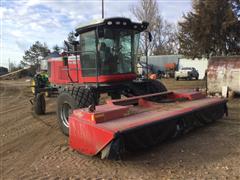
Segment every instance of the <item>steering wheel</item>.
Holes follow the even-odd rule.
[[[116,47],[112,47],[112,50],[116,52],[119,52],[123,47],[121,44],[118,48]]]

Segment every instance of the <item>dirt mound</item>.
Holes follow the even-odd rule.
[[[35,68],[31,67],[30,68],[24,69],[20,69],[16,71],[5,74],[0,76],[0,80],[14,80],[29,76],[32,77],[35,73]]]

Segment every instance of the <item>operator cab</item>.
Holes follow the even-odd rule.
[[[119,79],[126,80],[133,79],[136,77],[135,68],[135,62],[138,51],[139,40],[140,36],[140,32],[144,31],[147,28],[148,24],[147,22],[137,23],[133,22],[129,19],[125,18],[110,18],[92,22],[87,25],[76,27],[76,35],[80,37],[80,46],[79,46],[82,77],[98,77],[97,81],[119,81]]]
[[[125,18],[108,18],[93,22],[87,25],[77,27],[75,36],[79,37],[79,41],[73,41],[72,46],[74,47],[72,52],[70,49],[70,45],[66,42],[67,52],[62,53],[63,58],[52,58],[48,59],[49,71],[50,76],[49,77],[50,82],[54,84],[83,83],[105,83],[129,81],[136,79],[136,71],[135,67],[138,50],[139,41],[141,32],[147,29],[149,23],[145,22],[139,23],[133,22],[129,19]]]

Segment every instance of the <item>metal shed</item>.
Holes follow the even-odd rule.
[[[233,56],[229,57],[212,57],[209,61],[209,63],[207,73],[207,84],[208,92],[211,93],[215,93],[220,92],[222,91],[222,87],[226,87],[226,86],[231,90],[237,93],[240,93],[240,56]]]
[[[8,68],[2,67],[0,67],[0,76],[8,73]]]
[[[165,71],[165,69],[164,65],[168,63],[173,63],[178,64],[179,59],[183,57],[182,55],[158,55],[156,56],[150,56],[148,57],[148,61],[149,65],[152,65],[153,67],[153,71],[156,73],[158,70]],[[146,62],[146,57],[144,56],[142,56],[140,60],[142,62]]]

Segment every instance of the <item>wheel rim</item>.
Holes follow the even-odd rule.
[[[72,109],[70,105],[68,103],[64,103],[62,106],[61,111],[61,118],[64,125],[64,126],[69,127],[69,125],[68,118],[71,113],[72,113]]]
[[[32,80],[31,83],[31,90],[34,95],[35,93],[35,87],[36,83],[35,85],[35,80]]]

